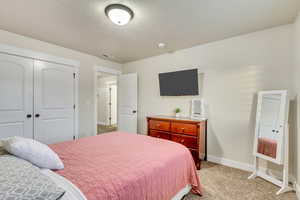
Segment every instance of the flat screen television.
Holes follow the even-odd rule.
[[[198,82],[198,71],[197,69],[193,69],[191,70],[186,70],[173,72],[165,73],[160,73],[159,76],[160,96],[180,96],[195,95],[199,95]]]

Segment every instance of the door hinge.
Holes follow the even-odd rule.
[[[73,77],[75,80],[76,74],[76,73],[73,73]]]
[[[76,106],[74,103],[73,108],[75,111]]]
[[[75,136],[73,136],[73,140],[75,140]]]

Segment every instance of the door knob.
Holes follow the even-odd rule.
[[[35,114],[36,119],[37,118],[40,117],[40,114]]]
[[[137,113],[137,111],[135,110],[133,110],[132,113]]]
[[[26,116],[27,118],[31,118],[33,116],[31,114],[27,114]]]

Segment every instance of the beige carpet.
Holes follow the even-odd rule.
[[[278,196],[275,194],[280,188],[262,179],[258,178],[251,180],[247,180],[247,178],[251,173],[240,170],[210,163],[202,163],[202,168],[199,172],[200,180],[204,190],[204,195],[201,197],[191,194],[187,195],[183,200],[297,200],[295,192],[289,192]]]
[[[97,128],[98,134],[110,132],[116,131],[117,130],[117,126],[115,125],[110,125],[112,126],[106,125],[108,126],[102,125],[98,125]]]

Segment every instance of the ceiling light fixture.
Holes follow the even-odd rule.
[[[108,5],[105,9],[105,13],[108,18],[114,23],[121,26],[124,25],[128,24],[131,19],[132,21],[132,19],[134,15],[133,11],[128,7],[124,5],[120,4],[110,4],[112,5]]]

